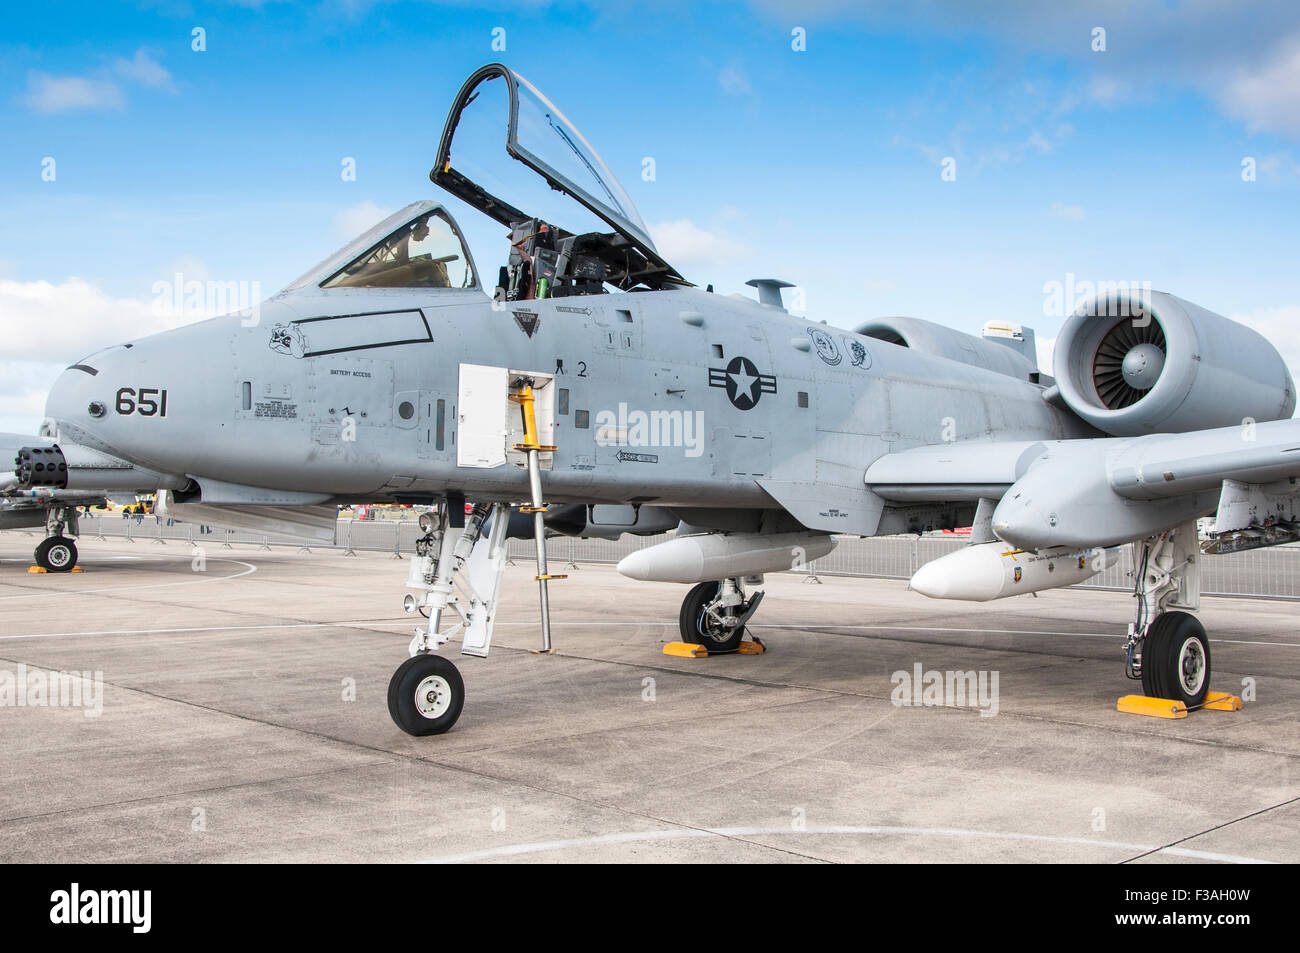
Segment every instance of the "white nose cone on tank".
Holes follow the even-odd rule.
[[[910,588],[930,598],[984,601],[1071,585],[1085,580],[1106,568],[1109,552],[1100,550],[1047,556],[1019,550],[1004,541],[969,546],[923,565],[910,579]]]

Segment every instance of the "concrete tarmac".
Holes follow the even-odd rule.
[[[550,587],[556,655],[538,656],[537,593],[530,564],[509,568],[490,659],[465,658],[448,646],[467,683],[466,711],[450,734],[414,739],[394,726],[385,707],[388,679],[405,655],[414,622],[400,612],[406,566],[384,554],[243,547],[81,540],[81,574],[27,574],[35,536],[0,532],[0,860],[7,862],[261,861],[1084,862],[1184,863],[1300,860],[1300,632],[1296,603],[1206,598],[1201,616],[1211,635],[1215,689],[1253,696],[1241,713],[1198,711],[1179,721],[1117,713],[1115,698],[1141,689],[1123,677],[1122,644],[1133,601],[1127,594],[1066,590],[978,605],[929,601],[897,581],[772,575],[754,627],[769,653],[690,660],[664,656],[686,586],[631,582],[604,566],[583,566]],[[984,677],[984,696],[928,698],[906,691],[909,706],[895,703],[919,665],[923,673],[973,672]],[[56,671],[89,672],[76,704],[48,705],[33,691]],[[21,674],[28,690],[20,705],[12,683]]]

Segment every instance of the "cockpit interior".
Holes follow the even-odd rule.
[[[348,287],[361,288],[469,288],[475,285],[473,270],[460,237],[448,216],[440,210],[431,210],[404,224],[321,283],[322,288]]]

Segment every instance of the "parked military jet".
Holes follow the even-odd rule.
[[[1294,540],[1300,437],[1293,382],[1277,351],[1258,333],[1166,293],[1107,294],[1074,313],[1057,339],[1053,378],[1038,372],[1030,330],[1001,324],[982,339],[910,317],[867,321],[850,332],[787,314],[778,279],[756,279],[759,301],[698,290],[662,257],[626,193],[576,127],[526,79],[498,64],[470,75],[451,107],[430,179],[506,228],[496,280],[485,282],[448,210],[428,200],[403,208],[262,304],[259,322],[233,315],[108,348],[66,369],[47,401],[57,440],[20,450],[16,475],[22,489],[112,487],[159,491],[161,512],[332,527],[334,504],[357,501],[450,502],[421,518],[425,533],[408,568],[406,609],[427,616],[388,687],[392,718],[412,735],[446,732],[461,713],[465,692],[455,665],[434,651],[459,636],[463,655],[488,654],[514,503],[534,522],[544,650],[550,647],[545,530],[646,533],[676,527],[675,538],[627,557],[618,568],[631,578],[689,583],[679,619],[683,637],[715,651],[735,650],[761,599],[761,575],[803,565],[831,551],[837,535],[897,534],[973,525],[970,547],[922,567],[911,586],[930,596],[987,600],[1077,582],[1098,571],[1110,546],[1134,546],[1136,611],[1127,642],[1127,671],[1151,694],[1200,704],[1210,683],[1210,643],[1193,614],[1199,597],[1196,518],[1217,512],[1211,550]],[[486,122],[508,170],[542,177],[538,205],[481,174],[470,131]],[[570,212],[539,209],[562,196]]]

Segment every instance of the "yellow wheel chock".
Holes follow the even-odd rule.
[[[675,641],[663,645],[663,655],[687,658],[703,658],[709,655],[704,645]]]
[[[675,641],[664,644],[662,651],[664,655],[669,656],[688,658],[707,658],[710,654],[705,645]],[[720,653],[725,654],[759,655],[766,651],[765,645],[757,638],[753,636],[752,640],[742,641],[733,653]]]
[[[1137,695],[1126,695],[1117,700],[1117,710],[1121,712],[1164,718],[1179,719],[1188,717],[1188,709],[1182,701]],[[1208,692],[1204,703],[1198,707],[1203,709],[1225,711],[1238,711],[1243,708],[1241,697],[1221,692]]]

